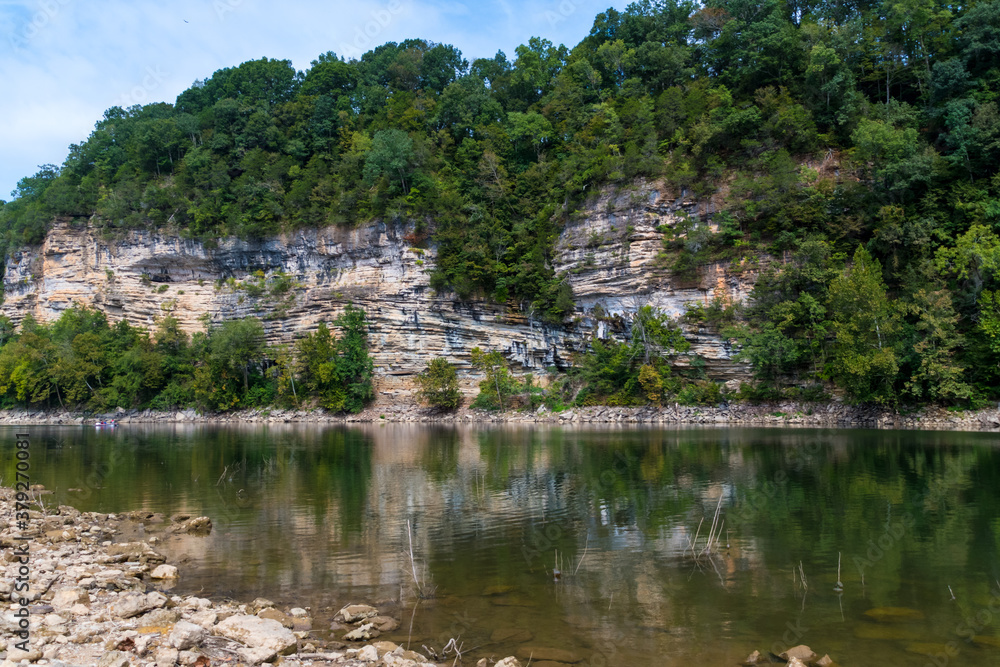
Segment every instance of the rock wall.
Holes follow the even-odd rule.
[[[676,225],[684,213],[707,218],[707,205],[671,198],[661,184],[654,183],[596,196],[565,229],[556,243],[555,270],[568,276],[577,304],[577,314],[567,326],[546,325],[509,304],[458,300],[454,294],[439,294],[430,288],[429,277],[435,261],[435,248],[415,248],[406,240],[411,229],[400,223],[374,222],[354,228],[331,227],[299,231],[257,242],[224,237],[212,247],[164,232],[134,231],[120,239],[106,240],[96,228],[56,221],[42,245],[12,253],[7,260],[1,311],[17,323],[29,312],[40,321],[52,321],[75,302],[102,309],[111,321],[122,319],[152,327],[158,317],[172,313],[188,332],[203,330],[205,314],[213,321],[252,316],[262,319],[270,342],[290,342],[295,336],[335,317],[349,301],[368,311],[381,402],[407,397],[414,377],[432,357],[445,356],[461,366],[464,387],[472,393],[475,381],[468,361],[472,347],[502,349],[511,362],[523,369],[538,372],[549,366],[566,366],[573,352],[585,348],[591,335],[613,335],[609,322],[648,303],[679,316],[690,302],[707,302],[718,296],[729,300],[744,300],[752,286],[752,273],[734,274],[725,265],[702,266],[698,279],[679,285],[661,265],[662,227]],[[693,350],[707,360],[709,374],[719,380],[745,377],[746,369],[732,363],[729,343],[710,331],[688,330]],[[284,274],[291,286],[285,292],[275,288]]]

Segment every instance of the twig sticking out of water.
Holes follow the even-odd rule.
[[[948,589],[951,595],[951,598],[953,601],[957,601],[953,591],[950,585],[948,585]]]
[[[704,549],[702,553],[710,553],[713,540],[715,537],[715,531],[717,526],[723,498],[724,497],[721,493],[713,519],[705,549]]]
[[[834,591],[839,593],[843,591],[844,587],[841,581],[841,554],[842,553],[838,552],[838,570],[837,581],[834,587]]]
[[[407,528],[409,544],[409,554],[411,565],[411,571],[415,586],[419,597],[423,597],[423,588],[417,576],[415,561],[413,550],[411,528],[409,518],[407,521]]]
[[[799,575],[803,586],[806,591],[808,591],[808,585],[806,577],[804,573],[803,565],[800,559],[799,568]]]
[[[695,552],[696,545],[699,537],[701,528],[704,521],[704,517],[702,517],[695,535],[694,540],[691,545],[692,556],[697,558],[697,554]]]
[[[588,532],[584,552],[574,572],[574,577],[579,570],[586,555],[589,547],[589,530]]]

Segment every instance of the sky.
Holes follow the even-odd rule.
[[[304,71],[317,56],[331,50],[350,59],[384,42],[421,38],[458,47],[470,62],[476,57],[492,57],[499,49],[512,58],[515,47],[535,35],[573,47],[588,33],[595,16],[609,7],[623,8],[628,3],[615,0],[359,0],[348,2],[305,0],[276,4],[261,0],[99,0],[42,0],[28,1],[0,0],[0,149],[0,199],[9,199],[19,179],[36,173],[41,164],[62,164],[70,144],[84,142],[107,108],[170,101],[197,80],[209,78],[216,70],[263,57],[291,60],[296,69]]]

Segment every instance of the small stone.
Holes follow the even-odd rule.
[[[495,664],[495,667],[521,667],[521,663],[514,657],[506,657],[501,660]]]
[[[292,628],[294,623],[294,619],[278,610],[272,607],[271,608],[263,609],[257,613],[258,617],[277,621],[287,628]]]
[[[380,635],[379,631],[375,629],[372,623],[366,623],[346,634],[343,638],[347,641],[366,641],[374,638]]]
[[[364,647],[358,652],[357,657],[358,660],[362,660],[368,662],[376,662],[380,657],[377,650],[374,646],[369,645]]]
[[[160,628],[172,625],[178,621],[180,617],[179,612],[175,609],[162,608],[151,611],[145,614],[138,619],[139,627],[147,627]]]
[[[178,662],[179,656],[179,652],[176,648],[162,647],[155,651],[155,659],[156,667],[173,667]]]
[[[11,648],[8,649],[7,660],[13,663],[17,663],[22,661],[35,662],[43,657],[42,651],[34,647],[28,651],[24,651],[13,646],[11,642]]]
[[[275,651],[265,647],[253,647],[249,648],[242,648],[237,651],[245,663],[251,665],[256,665],[273,660],[277,655]]]
[[[747,666],[756,665],[760,662],[762,658],[761,653],[757,650],[756,650],[745,659],[743,664]]]
[[[386,654],[396,651],[399,647],[397,644],[387,641],[382,641],[371,644],[376,650],[380,658]]]
[[[304,609],[300,608],[292,608],[289,612],[290,615],[295,618],[305,618],[309,616],[308,612]]]
[[[392,618],[387,616],[380,616],[369,617],[368,622],[373,624],[376,629],[381,632],[386,633],[395,631],[399,626],[399,622]]]
[[[218,619],[216,612],[209,610],[203,610],[191,614],[190,621],[206,629],[207,630],[212,628],[216,623]]]
[[[827,654],[814,663],[818,667],[829,667],[835,664],[832,658]]]
[[[274,602],[266,598],[258,597],[252,602],[250,606],[254,613],[258,613],[262,610],[268,608],[272,608],[276,605]]]
[[[153,579],[173,579],[178,577],[178,570],[175,566],[164,564],[159,565],[151,572],[150,577]]]
[[[97,664],[97,667],[128,667],[129,663],[128,657],[125,653],[118,651],[110,651],[105,653]]]
[[[186,621],[177,621],[170,633],[169,638],[169,642],[172,647],[179,650],[186,650],[191,648],[202,641],[206,635],[206,630],[199,625]]]
[[[814,661],[818,657],[812,649],[805,645],[798,645],[782,653],[779,657],[789,662],[793,659],[798,659],[801,661],[806,663]]]
[[[65,588],[56,592],[52,600],[52,606],[56,609],[70,608],[77,604],[90,604],[90,598],[89,593],[81,588]]]

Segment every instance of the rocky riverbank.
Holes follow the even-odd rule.
[[[197,414],[193,409],[175,412],[124,410],[100,414],[67,411],[17,410],[0,411],[0,424],[32,425],[37,424],[86,424],[105,419],[115,419],[119,424],[170,423],[373,423],[383,422],[448,423],[578,424],[631,424],[802,427],[836,427],[981,431],[1000,430],[1000,410],[954,411],[932,406],[909,411],[831,403],[780,402],[768,404],[734,403],[722,406],[622,407],[596,406],[553,412],[542,406],[534,411],[491,412],[466,408],[451,412],[443,412],[416,405],[375,406],[353,416],[321,410],[256,409],[212,414]]]
[[[26,663],[110,667],[141,665],[145,667],[281,664],[287,667],[336,665],[354,667],[436,667],[435,657],[450,665],[455,658],[454,651],[431,657],[385,641],[370,643],[379,633],[379,628],[398,627],[398,621],[367,605],[347,605],[337,613],[333,627],[318,627],[311,609],[295,608],[281,609],[261,597],[248,603],[169,594],[182,572],[156,551],[158,542],[173,533],[206,534],[212,529],[209,517],[164,516],[146,512],[115,514],[81,512],[69,506],[50,507],[44,502],[48,492],[37,486],[27,493],[29,510],[17,507],[15,491],[0,487],[0,511],[4,526],[0,533],[0,595],[9,602],[0,619],[2,667]],[[496,662],[497,667],[520,667],[513,656]],[[27,593],[20,590],[25,577],[31,583]],[[27,557],[17,553],[27,544]],[[15,517],[27,524],[17,528]],[[147,539],[130,540],[136,533]],[[483,658],[482,667],[494,662]]]

